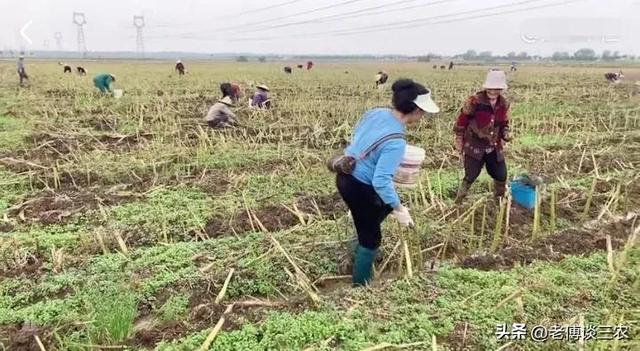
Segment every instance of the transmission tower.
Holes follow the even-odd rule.
[[[144,16],[138,16],[134,15],[133,18],[133,24],[135,28],[136,26],[136,50],[139,57],[145,56],[144,55],[144,48],[143,29],[145,25],[145,23]]]
[[[73,22],[77,27],[77,47],[78,51],[82,54],[83,58],[86,57],[86,44],[83,27],[87,22],[84,13],[78,12],[73,12]]]
[[[54,34],[54,38],[56,42],[56,46],[57,50],[62,50],[62,33],[60,32],[55,32]]]

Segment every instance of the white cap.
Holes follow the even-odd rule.
[[[500,70],[492,70],[487,73],[485,82],[482,87],[485,89],[503,89],[503,90],[507,89],[506,76],[505,72]]]
[[[432,99],[431,97],[431,93],[427,92],[426,94],[418,95],[416,99],[413,102],[422,110],[429,113],[437,113],[441,110],[439,108]]]

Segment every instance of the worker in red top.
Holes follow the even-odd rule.
[[[241,87],[236,83],[222,83],[220,86],[221,94],[222,92],[223,97],[228,96],[232,99],[233,103],[236,104],[240,99],[244,97],[244,94]]]
[[[454,128],[456,149],[461,153],[464,160],[465,175],[456,197],[456,203],[461,203],[467,195],[469,189],[479,175],[483,167],[486,167],[488,173],[494,180],[494,196],[503,197],[505,193],[507,176],[507,168],[504,153],[504,142],[512,141],[509,129],[509,102],[502,94],[507,88],[505,71],[493,70],[488,72],[482,91],[470,96],[463,105]]]
[[[308,61],[307,64],[307,70],[311,70],[313,68],[314,64],[312,61]]]

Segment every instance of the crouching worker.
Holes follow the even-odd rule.
[[[254,108],[267,109],[271,108],[271,103],[269,95],[269,88],[264,85],[257,85],[257,90],[254,94],[250,106]]]
[[[375,83],[377,88],[380,89],[384,88],[384,86],[386,83],[388,79],[388,75],[387,73],[383,71],[379,71],[377,75],[375,77]]]
[[[236,104],[240,99],[244,97],[244,94],[241,87],[236,83],[222,83],[220,86],[220,90],[222,94],[223,97],[229,96],[234,104]]]
[[[504,142],[512,141],[509,130],[509,102],[502,94],[507,88],[505,71],[489,71],[483,86],[483,90],[469,97],[462,108],[454,128],[456,149],[461,153],[464,160],[464,171],[465,175],[456,197],[456,203],[461,203],[467,195],[469,189],[479,175],[484,166],[487,171],[494,181],[494,196],[503,197],[505,193],[507,176],[507,169],[504,152]]]
[[[381,224],[390,213],[404,226],[413,226],[414,223],[408,209],[402,205],[393,183],[393,177],[404,156],[406,144],[405,135],[406,126],[420,121],[426,113],[435,113],[440,110],[432,100],[429,90],[423,86],[409,79],[401,79],[392,84],[393,98],[393,109],[385,108],[377,108],[366,112],[356,127],[351,144],[345,151],[343,158],[355,160],[355,164],[348,167],[330,167],[337,172],[337,188],[343,199],[349,208],[357,231],[358,243],[355,253],[352,278],[354,286],[360,286],[369,283],[372,278],[372,266],[382,239]]]
[[[210,108],[205,118],[205,119],[210,128],[220,129],[239,125],[237,119],[235,115],[229,108],[234,106],[233,102],[230,96],[224,96]]]
[[[116,79],[114,75],[110,74],[100,74],[96,76],[93,78],[94,86],[102,93],[109,93],[112,91],[111,88],[112,83],[116,81]]]

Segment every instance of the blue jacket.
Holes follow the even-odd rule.
[[[100,90],[102,92],[109,92],[111,91],[110,86],[113,81],[112,75],[108,74],[100,74],[98,75],[93,78],[94,86]]]
[[[400,206],[400,199],[396,192],[393,181],[393,177],[404,156],[406,144],[405,139],[393,139],[385,142],[374,150],[363,160],[358,159],[359,155],[378,140],[387,135],[395,133],[405,133],[405,125],[395,117],[390,109],[384,108],[377,108],[366,112],[355,129],[351,144],[346,150],[346,154],[356,157],[356,166],[352,174],[359,181],[372,186],[384,202],[394,208]]]

